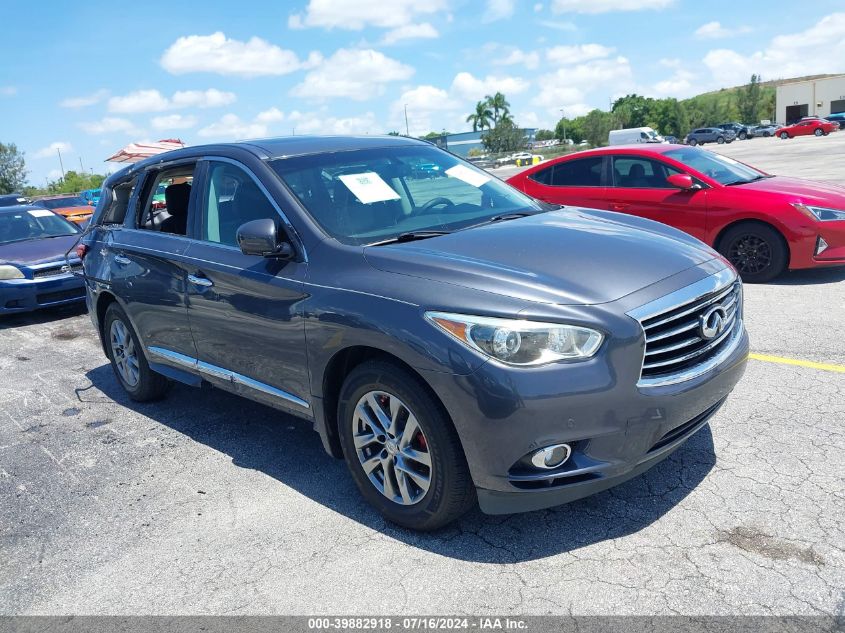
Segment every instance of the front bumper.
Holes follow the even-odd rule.
[[[816,268],[845,265],[845,221],[830,221],[826,222],[816,222],[802,228],[801,234],[790,244],[792,255],[790,262],[790,269],[797,269]],[[822,252],[818,252],[820,237],[828,245]]]
[[[84,280],[79,276],[68,273],[39,279],[24,279],[0,281],[0,314],[5,314],[27,312],[39,309],[75,303],[83,301],[85,296]]]
[[[682,382],[654,385],[638,384],[642,367],[643,332],[638,322],[607,306],[592,306],[593,314],[605,310],[601,320],[613,334],[596,357],[584,362],[515,369],[489,361],[468,376],[429,372],[424,375],[441,399],[456,426],[483,512],[496,514],[533,510],[561,504],[607,489],[641,473],[669,455],[713,416],[745,372],[749,348],[748,336],[741,322],[712,366]],[[525,457],[537,449],[566,442],[573,449],[570,458],[556,470],[541,470],[523,467]]]

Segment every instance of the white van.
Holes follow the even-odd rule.
[[[609,145],[617,145],[643,143],[662,143],[667,142],[656,131],[649,127],[639,127],[619,130],[611,130],[609,133]]]

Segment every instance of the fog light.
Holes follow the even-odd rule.
[[[554,469],[564,464],[569,458],[572,450],[568,444],[559,444],[543,448],[533,453],[531,457],[531,462],[535,467],[545,469]]]
[[[828,244],[823,237],[819,236],[817,242],[815,252],[816,256],[820,254],[828,248]]]

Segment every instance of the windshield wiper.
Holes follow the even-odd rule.
[[[752,182],[758,181],[765,178],[772,177],[765,175],[759,175],[749,180],[739,180],[730,182],[725,184],[725,186],[732,186],[736,185],[745,184]]]
[[[493,216],[481,222],[466,227],[462,230],[470,229],[482,226],[499,222],[523,218],[535,214],[530,212],[511,212]]]
[[[441,230],[422,230],[418,231],[411,231],[402,233],[392,238],[366,245],[369,246],[377,246],[395,243],[407,242],[425,239],[445,235],[451,233],[451,231]]]

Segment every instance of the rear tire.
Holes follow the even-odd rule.
[[[739,136],[737,137],[741,140],[747,140],[748,138],[748,134],[745,132],[740,132]]]
[[[697,140],[693,138],[694,139],[690,139],[688,143],[689,145],[694,147],[695,146],[699,143],[698,142]]]
[[[109,359],[118,381],[133,401],[144,402],[160,399],[166,394],[172,384],[166,377],[151,370],[145,357],[139,340],[126,314],[117,303],[112,303],[107,309],[103,323],[103,334]]]
[[[816,137],[820,137],[824,135],[824,130],[821,128],[817,128],[814,130],[814,134]]]
[[[736,269],[745,283],[764,283],[772,280],[784,272],[788,263],[788,250],[783,236],[774,228],[763,224],[751,223],[742,223],[731,228],[724,234],[719,243],[718,250]]]
[[[721,136],[720,136],[718,137],[717,138],[717,144],[724,144],[725,142],[725,138]]]
[[[345,460],[355,482],[364,498],[388,520],[404,527],[422,531],[435,530],[455,520],[476,504],[475,491],[457,432],[448,416],[420,379],[397,364],[384,361],[370,361],[356,367],[346,379],[341,390],[338,406],[339,434]],[[408,430],[412,419],[419,431]],[[386,416],[380,430],[377,423],[381,416]]]

